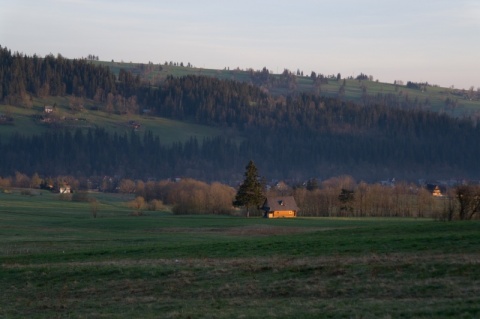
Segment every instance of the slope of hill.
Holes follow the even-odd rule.
[[[401,107],[405,109],[419,109],[443,113],[456,117],[469,117],[480,118],[480,90],[447,88],[425,83],[409,85],[402,83],[397,84],[378,82],[359,75],[360,79],[347,78],[338,80],[334,75],[325,76],[323,82],[318,80],[318,75],[313,76],[301,76],[290,73],[291,83],[287,85],[281,81],[282,75],[269,72],[270,80],[258,81],[258,76],[263,71],[243,70],[222,70],[199,68],[174,65],[161,65],[134,63],[97,61],[91,63],[109,67],[117,76],[122,68],[138,76],[144,81],[151,83],[160,83],[169,76],[179,77],[189,75],[206,76],[226,80],[232,80],[250,83],[260,86],[266,91],[275,95],[281,94],[286,95],[304,92],[329,97],[339,97],[345,100],[357,103],[374,102],[387,103],[391,106]]]
[[[423,84],[409,83],[405,86],[393,86],[370,81],[318,76],[308,78],[294,75],[287,71],[279,75],[272,75],[267,71],[213,71],[217,76],[188,75],[188,71],[197,69],[168,66],[138,65],[130,71],[121,68],[112,73],[109,67],[84,60],[67,60],[50,56],[43,58],[13,55],[7,50],[0,50],[0,97],[5,105],[1,113],[0,174],[13,174],[17,171],[33,174],[112,175],[140,178],[182,176],[211,180],[238,180],[245,164],[251,159],[255,160],[263,175],[269,178],[304,180],[311,177],[327,177],[349,173],[358,179],[373,180],[394,176],[401,179],[436,178],[478,178],[480,126],[470,120],[450,116],[445,112],[431,112],[435,92],[442,89]],[[424,102],[413,94],[431,94]],[[51,113],[45,113],[43,105],[55,106]],[[459,105],[448,99],[454,113]],[[369,94],[369,90],[384,92],[375,96]],[[223,76],[235,79],[218,79]]]
[[[69,106],[69,99],[65,97],[51,97],[47,98],[33,98],[31,108],[16,107],[11,105],[0,104],[0,114],[11,119],[11,121],[0,121],[0,140],[6,140],[16,133],[27,136],[31,136],[41,134],[51,130],[72,129],[70,130],[80,129],[84,130],[101,128],[113,134],[116,133],[120,135],[134,131],[142,134],[147,131],[159,138],[161,142],[168,145],[177,142],[184,142],[194,136],[200,140],[211,137],[227,134],[225,130],[219,128],[197,124],[191,122],[174,120],[160,117],[136,114],[122,115],[104,112],[100,109],[102,105],[91,100],[84,100],[83,107],[78,111],[72,111]],[[45,113],[45,106],[52,106],[55,105],[55,110],[50,114]]]

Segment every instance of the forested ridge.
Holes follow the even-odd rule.
[[[52,129],[47,133],[24,137],[20,132],[0,144],[0,174],[9,175],[17,171],[50,175],[69,174],[77,176],[114,175],[131,178],[160,178],[176,176],[185,176],[210,180],[219,179],[227,181],[239,178],[243,167],[250,159],[254,159],[262,174],[269,178],[289,178],[299,180],[315,177],[324,178],[341,174],[349,174],[360,179],[371,180],[392,177],[409,179],[426,178],[480,178],[477,163],[480,156],[480,126],[468,119],[456,119],[446,115],[418,110],[405,110],[378,103],[360,105],[334,98],[327,98],[308,93],[274,96],[251,84],[199,76],[170,77],[158,84],[142,83],[139,77],[122,70],[117,78],[107,67],[95,65],[86,60],[69,60],[60,56],[30,57],[0,48],[0,99],[5,103],[27,108],[30,96],[73,96],[85,99],[94,99],[103,105],[104,111],[122,114],[138,114],[147,108],[153,115],[225,128],[238,133],[241,138],[231,139],[225,136],[198,141],[195,137],[186,142],[166,145],[161,142],[161,138],[148,132],[133,132],[123,135],[113,134],[101,128],[86,130]]]

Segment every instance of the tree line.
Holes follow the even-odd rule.
[[[263,183],[260,195],[252,201],[255,205],[243,200],[240,206],[246,206],[252,216],[261,216],[262,212],[257,209],[267,196],[278,196],[293,195],[300,209],[299,216],[310,217],[400,217],[433,218],[440,220],[467,220],[480,218],[480,185],[462,185],[449,189],[446,195],[439,198],[434,196],[426,189],[412,183],[398,182],[394,186],[375,183],[357,182],[350,176],[338,176],[319,182],[311,180],[305,185],[297,185],[293,187],[274,187],[267,190]],[[150,181],[127,179],[110,179],[100,178],[98,191],[112,191],[124,194],[133,194],[137,197],[127,204],[137,213],[143,210],[163,210],[167,204],[175,214],[221,214],[246,215],[234,207],[242,196],[242,192],[222,183],[216,182],[208,183],[190,178],[177,180],[167,179],[156,181]],[[88,194],[84,192],[92,187],[91,180],[77,179],[71,176],[40,177],[37,173],[30,176],[16,171],[14,176],[0,177],[0,190],[8,190],[14,187],[29,189],[47,188],[50,184],[55,188],[68,184],[72,187],[74,194],[59,194],[59,200],[88,201]],[[22,195],[33,195],[27,191],[22,191]],[[248,178],[248,170],[244,178]]]
[[[128,134],[111,134],[102,128],[85,130],[77,129],[73,131],[67,130],[52,130],[38,135],[28,136],[14,134],[6,143],[0,143],[0,175],[13,175],[17,170],[29,174],[37,172],[45,176],[69,175],[86,178],[97,176],[117,176],[144,179],[153,178],[157,179],[178,176],[190,176],[205,180],[226,180],[231,173],[235,171],[238,160],[239,149],[235,142],[221,136],[212,138],[206,138],[200,141],[193,137],[183,143],[163,144],[158,136],[154,136],[150,131],[140,134],[132,131]]]
[[[473,177],[478,175],[477,165],[480,149],[468,147],[476,144],[479,136],[475,130],[462,130],[458,126],[459,134],[450,139],[447,135],[443,140],[432,132],[434,126],[416,138],[387,130],[377,137],[367,133],[360,134],[327,132],[323,133],[312,133],[284,130],[253,129],[244,135],[245,139],[240,141],[224,136],[211,137],[200,140],[194,137],[184,142],[167,144],[150,132],[110,133],[102,128],[83,130],[53,130],[31,136],[25,136],[17,133],[8,138],[4,138],[0,144],[0,174],[11,175],[18,171],[30,174],[37,172],[44,175],[72,175],[78,177],[86,177],[106,175],[145,179],[149,178],[190,177],[209,181],[218,180],[230,183],[240,180],[242,164],[253,158],[268,179],[287,179],[301,181],[315,176],[324,178],[344,174],[348,174],[367,181],[384,179],[385,175],[410,180],[426,177],[446,178],[455,174]],[[459,137],[471,132],[472,136]],[[427,138],[430,133],[432,142]]]
[[[59,55],[56,57],[52,55],[48,55],[44,57],[39,57],[35,55],[31,57],[18,53],[11,54],[11,51],[0,46],[0,99],[12,105],[28,106],[28,101],[32,95],[40,97],[74,95],[93,99],[98,89],[101,88],[103,95],[103,101],[106,101],[107,93],[116,93],[117,80],[114,74],[106,67],[99,65],[95,65],[85,59],[67,59]]]

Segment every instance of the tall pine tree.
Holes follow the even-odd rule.
[[[250,210],[253,206],[258,208],[261,205],[265,198],[262,191],[262,186],[259,180],[258,171],[253,161],[251,159],[246,167],[246,171],[244,175],[245,179],[240,186],[235,198],[233,205],[237,207],[242,207],[242,206],[246,208],[246,216],[249,217],[250,215]]]

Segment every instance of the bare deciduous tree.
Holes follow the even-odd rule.
[[[457,187],[455,192],[456,198],[459,203],[459,220],[465,220],[472,219],[476,213],[480,212],[480,187],[478,186],[466,185],[462,185]]]
[[[128,203],[128,207],[132,208],[135,210],[134,215],[142,215],[141,210],[145,208],[145,201],[143,197],[139,196],[136,197],[136,198]]]
[[[134,181],[129,179],[123,179],[120,181],[119,188],[119,192],[125,194],[135,193],[136,186]]]
[[[96,199],[92,199],[88,202],[90,203],[90,208],[92,215],[93,218],[96,218],[98,213],[99,205],[98,201]]]

